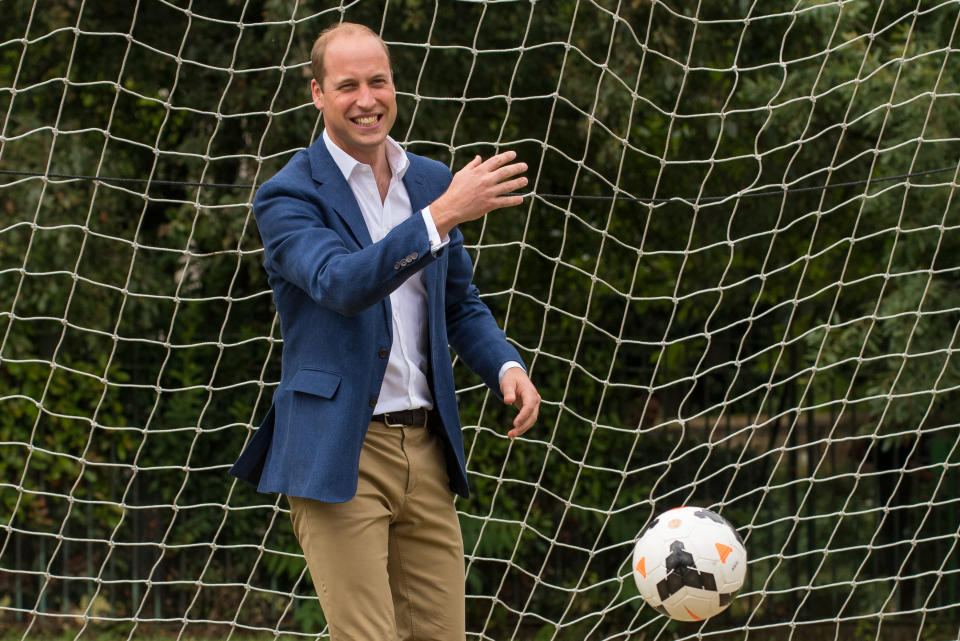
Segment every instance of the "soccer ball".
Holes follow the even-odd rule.
[[[744,582],[747,562],[747,554],[742,540],[730,523],[712,511],[695,507],[679,507],[665,512],[649,523],[640,533],[633,555],[633,574],[643,599],[657,611],[676,620],[687,621],[700,621],[715,615],[727,607]]]

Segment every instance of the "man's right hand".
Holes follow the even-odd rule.
[[[478,155],[453,176],[452,182],[444,193],[430,205],[430,211],[441,238],[445,237],[454,225],[479,218],[495,209],[520,205],[523,200],[523,196],[508,196],[504,195],[526,186],[528,180],[524,176],[513,178],[527,170],[527,164],[522,162],[512,163],[517,154],[513,151],[508,151],[491,157],[485,161]]]

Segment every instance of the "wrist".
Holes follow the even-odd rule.
[[[442,196],[429,205],[429,211],[435,227],[441,239],[447,237],[450,231],[456,223],[453,217],[453,214],[443,201]]]
[[[498,379],[501,383],[504,376],[510,369],[514,368],[518,368],[524,372],[526,371],[520,363],[516,361],[506,361],[501,367],[498,374]]]
[[[440,236],[433,219],[431,210],[431,206],[428,205],[421,210],[422,217],[426,228],[431,252],[436,256],[449,242],[449,235]]]

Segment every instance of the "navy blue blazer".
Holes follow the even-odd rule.
[[[403,178],[414,214],[391,230],[383,239],[373,244],[353,193],[320,137],[312,146],[297,153],[283,169],[259,188],[254,201],[254,212],[264,248],[264,263],[280,320],[283,340],[281,381],[274,393],[272,407],[229,472],[265,492],[277,492],[329,502],[345,502],[356,494],[361,446],[382,384],[393,336],[389,294],[419,269],[424,271],[428,301],[429,382],[439,420],[451,489],[462,496],[469,496],[449,346],[500,397],[498,374],[503,362],[522,360],[503,334],[472,282],[472,265],[459,229],[450,230],[448,246],[432,254],[421,210],[444,192],[452,178],[446,165],[408,153],[410,165]]]

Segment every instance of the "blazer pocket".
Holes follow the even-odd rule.
[[[333,372],[309,368],[302,368],[294,375],[290,386],[292,390],[328,399],[333,397],[337,390],[341,381],[341,376]]]

